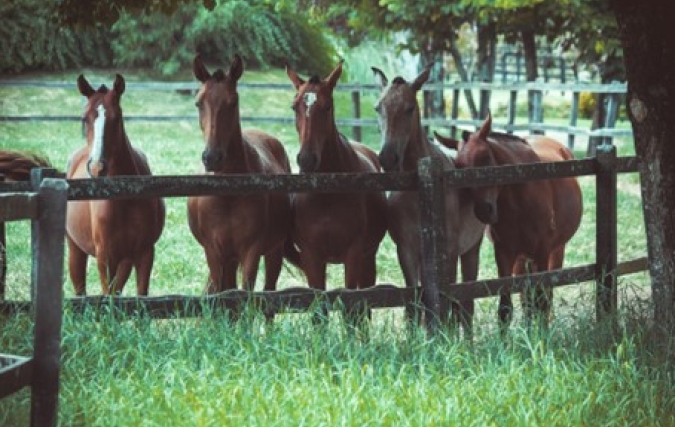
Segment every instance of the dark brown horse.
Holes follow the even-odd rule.
[[[36,154],[7,150],[0,150],[0,175],[4,175],[5,179],[12,181],[26,181],[30,180],[31,169],[36,168],[51,168],[52,166],[49,160],[45,157]]]
[[[188,216],[190,229],[199,243],[203,246],[210,273],[207,292],[213,293],[237,287],[237,270],[241,264],[243,287],[248,290],[254,290],[260,259],[265,256],[265,290],[274,290],[282,267],[284,242],[288,239],[291,220],[290,198],[288,194],[278,193],[262,194],[190,197],[188,201]],[[230,174],[290,174],[290,164],[283,146],[277,138],[259,130],[241,130],[237,84],[243,72],[242,58],[236,55],[227,73],[219,69],[212,74],[207,70],[199,56],[194,59],[193,72],[201,86],[196,96],[200,124],[206,145],[202,155],[202,160],[207,172],[219,175]]]
[[[86,295],[86,269],[88,255],[96,258],[103,294],[121,294],[132,269],[136,268],[137,295],[147,295],[154,258],[154,246],[162,232],[165,220],[165,208],[163,200],[158,198],[78,201],[69,202],[67,212],[67,239],[69,251],[69,272],[77,295]],[[118,74],[111,89],[102,86],[96,91],[81,74],[77,80],[78,89],[87,99],[83,117],[86,135],[86,145],[75,152],[69,159],[66,178],[73,179],[124,176],[151,175],[146,156],[131,144],[126,134],[120,101],[125,89],[125,80]]]
[[[386,197],[380,192],[361,193],[300,193],[295,196],[293,205],[295,217],[292,232],[293,240],[300,252],[300,263],[310,287],[322,290],[326,289],[326,269],[328,263],[344,264],[345,286],[350,289],[365,288],[375,285],[376,275],[376,253],[386,232]],[[292,105],[300,146],[297,162],[302,173],[375,173],[380,171],[380,166],[375,152],[360,143],[350,141],[338,132],[335,121],[333,93],[342,71],[341,61],[326,79],[315,76],[306,81],[288,66],[286,71],[297,92]]]
[[[384,171],[417,171],[419,159],[429,157],[440,158],[445,169],[455,168],[454,160],[436,144],[430,142],[422,127],[419,107],[416,95],[429,76],[430,68],[426,68],[411,83],[398,76],[390,84],[383,71],[373,67],[375,77],[383,90],[376,106],[382,138],[382,145],[379,158]],[[474,215],[473,200],[469,191],[448,186],[445,193],[446,231],[449,279],[452,284],[457,278],[457,259],[461,257],[462,279],[468,282],[477,279],[480,247],[485,227]],[[417,192],[403,191],[390,192],[388,200],[389,233],[396,244],[399,263],[407,286],[419,286],[423,256],[421,248],[420,215],[419,196]],[[464,325],[466,337],[471,337],[471,329],[474,306],[473,299],[453,305],[453,316]],[[409,316],[414,307],[408,307]]]
[[[489,235],[494,245],[498,273],[500,277],[562,268],[566,245],[578,229],[582,214],[582,193],[575,177],[541,180],[512,185],[477,187],[472,189],[476,217],[489,226]],[[560,143],[548,137],[537,135],[521,138],[513,135],[491,132],[491,118],[489,114],[478,132],[464,134],[465,141],[459,142],[436,135],[439,141],[458,150],[457,163],[460,168],[573,160],[573,154]],[[542,315],[543,326],[547,325],[551,307],[552,292],[549,288],[535,287],[532,291],[524,292],[522,296],[524,314],[529,321],[535,313]],[[498,315],[504,333],[511,320],[513,307],[510,293],[500,296]]]

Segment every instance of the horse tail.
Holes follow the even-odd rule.
[[[45,157],[34,154],[18,152],[19,151],[0,150],[0,174],[5,176],[8,180],[15,181],[30,181],[31,168],[52,168],[51,162]]]

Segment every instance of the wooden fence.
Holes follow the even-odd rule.
[[[68,200],[77,200],[149,197],[168,197],[263,192],[354,192],[395,190],[418,191],[422,210],[422,241],[424,257],[421,288],[407,288],[391,284],[379,284],[369,289],[320,291],[299,287],[271,292],[250,292],[234,290],[211,296],[193,296],[169,295],[157,297],[80,297],[66,301],[77,310],[89,306],[113,305],[126,313],[142,313],[158,319],[199,315],[205,307],[234,309],[245,301],[253,302],[271,311],[306,310],[318,300],[336,302],[348,309],[364,303],[373,308],[400,307],[420,297],[431,319],[438,319],[440,297],[456,300],[474,299],[519,292],[531,285],[555,287],[593,280],[597,285],[597,314],[599,318],[614,312],[617,306],[616,282],[619,276],[647,269],[647,257],[617,264],[616,173],[637,172],[637,159],[633,157],[617,157],[614,146],[602,146],[595,157],[571,161],[442,171],[440,164],[429,159],[420,160],[418,172],[366,174],[325,174],[262,176],[172,176],[126,177],[68,180]],[[586,175],[596,175],[596,263],[544,273],[455,284],[448,283],[443,253],[445,234],[442,220],[444,186],[466,187],[481,186],[496,182],[505,185],[533,180]],[[32,191],[44,178],[54,174],[52,170],[34,169],[32,183],[0,183],[0,192]],[[31,302],[1,301],[0,311],[26,310]]]
[[[509,132],[520,132],[535,133],[556,132],[568,134],[567,144],[570,148],[574,147],[575,138],[580,136],[601,137],[604,144],[612,144],[612,137],[632,137],[631,128],[615,128],[615,112],[619,107],[620,100],[626,91],[626,84],[587,84],[583,83],[565,84],[521,82],[499,83],[468,82],[470,83],[449,83],[427,84],[422,89],[427,92],[441,90],[450,98],[451,107],[448,117],[432,118],[425,118],[421,121],[425,127],[431,126],[449,129],[454,136],[458,128],[477,128],[482,124],[484,117],[462,118],[460,104],[464,91],[477,91],[483,93],[505,92],[509,94],[509,103],[506,121],[500,121],[497,117],[493,118],[493,129]],[[374,84],[359,85],[353,84],[341,84],[336,87],[336,92],[350,92],[352,104],[352,118],[337,117],[336,122],[339,127],[351,127],[353,140],[361,141],[363,127],[377,128],[377,118],[362,118],[362,96],[366,93],[379,92],[379,86]],[[600,129],[591,129],[578,126],[580,102],[580,94],[585,92],[596,94],[606,94],[607,103],[605,107],[607,120]],[[568,124],[564,125],[545,123],[544,95],[550,92],[558,92],[570,97],[570,108]],[[194,92],[199,88],[197,82],[127,82],[127,91],[165,91]],[[76,89],[74,82],[48,82],[42,81],[0,80],[0,87],[28,87]],[[26,121],[81,121],[80,113],[73,115],[33,116],[19,115],[0,115],[0,122],[5,121],[19,122]],[[181,120],[188,120],[197,123],[197,114],[181,115],[125,115],[125,121],[152,121],[161,122]],[[291,91],[291,84],[239,83],[238,88],[242,91]],[[531,99],[533,114],[523,123],[517,123],[516,105],[520,94]],[[294,124],[294,117],[289,110],[289,115],[282,117],[242,116],[242,122],[277,123]],[[488,105],[481,105],[479,111],[486,111],[491,107]],[[479,99],[492,99],[482,95]]]

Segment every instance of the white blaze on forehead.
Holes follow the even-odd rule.
[[[94,122],[94,133],[91,151],[90,154],[90,158],[93,162],[97,162],[102,159],[103,151],[103,139],[105,120],[105,109],[101,104],[97,108],[98,115]]]
[[[310,110],[312,106],[316,101],[317,100],[317,96],[315,92],[306,92],[304,95],[304,100],[306,107],[306,115],[308,118],[310,114]]]

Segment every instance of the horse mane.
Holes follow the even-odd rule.
[[[98,88],[97,92],[100,93],[104,94],[108,92],[109,90],[105,84],[103,84]]]
[[[495,140],[499,143],[521,143],[526,145],[530,145],[522,137],[512,134],[500,132],[490,132],[488,138]]]
[[[402,77],[398,76],[392,80],[392,84],[405,84],[406,82]]]
[[[321,78],[319,76],[315,75],[314,75],[310,77],[309,82],[311,84],[318,84],[321,82]]]

